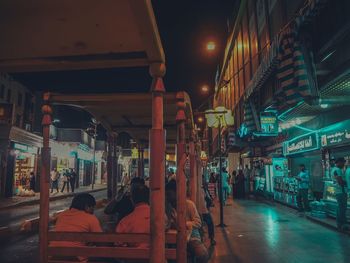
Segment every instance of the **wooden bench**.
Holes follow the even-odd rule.
[[[49,242],[52,241],[67,241],[72,242],[93,243],[98,246],[72,247],[69,246],[65,247],[54,247],[49,245],[48,250],[49,259],[48,263],[75,262],[65,260],[55,259],[58,257],[74,257],[78,256],[92,258],[112,258],[124,260],[136,259],[137,260],[146,260],[150,258],[150,248],[119,247],[113,246],[107,246],[106,243],[114,244],[117,243],[150,243],[150,234],[133,234],[131,233],[127,234],[105,233],[87,233],[65,232],[58,232],[50,231],[48,237]],[[176,248],[166,248],[165,253],[166,259],[176,260]],[[166,233],[166,244],[176,244],[176,231],[172,232]]]

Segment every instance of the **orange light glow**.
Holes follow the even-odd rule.
[[[209,86],[207,85],[203,85],[201,88],[201,92],[206,94],[207,93],[209,92]]]
[[[211,51],[215,50],[216,46],[214,42],[212,41],[211,41],[207,43],[207,50],[209,51]]]
[[[198,122],[201,123],[204,121],[203,117],[198,117]]]

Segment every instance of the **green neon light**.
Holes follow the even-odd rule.
[[[320,148],[319,141],[319,136],[318,132],[313,131],[296,137],[290,140],[283,143],[283,154],[286,155],[291,155],[298,154],[315,150],[317,150]],[[287,148],[289,144],[295,142],[293,141],[298,141],[298,139],[311,135],[314,134],[315,134],[315,140],[316,144],[315,147],[309,148],[307,148],[303,150],[297,151],[290,153],[288,153]]]
[[[303,101],[301,101],[293,107],[287,110],[278,116],[278,118],[281,118],[285,115],[293,110],[297,107],[301,105],[301,104],[305,102]]]
[[[278,133],[263,133],[253,132],[253,135],[259,137],[269,137],[278,136]]]

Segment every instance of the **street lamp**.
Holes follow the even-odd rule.
[[[201,88],[201,93],[204,94],[208,94],[209,92],[209,86],[207,85],[203,85]]]
[[[93,127],[94,128],[89,128],[87,129],[88,133],[90,132],[92,137],[94,138],[93,153],[93,165],[91,179],[91,189],[94,189],[95,175],[95,165],[96,153],[96,149],[97,131],[97,127],[99,124],[99,123],[96,119],[92,118],[91,121],[92,121],[91,124]]]
[[[207,44],[206,49],[209,51],[214,51],[216,47],[215,43],[213,41],[209,41]]]
[[[220,107],[217,107],[213,110],[209,110],[205,111],[205,115],[207,120],[207,123],[208,127],[214,128],[218,128],[218,141],[220,145],[219,150],[219,190],[220,212],[220,224],[217,226],[224,227],[225,227],[223,215],[223,193],[222,184],[223,186],[222,177],[222,161],[221,138],[221,131],[222,127],[231,126],[234,124],[234,118],[233,118],[231,110],[229,110],[222,106],[218,106]]]

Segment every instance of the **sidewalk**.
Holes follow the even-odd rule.
[[[294,213],[288,208],[278,205],[272,206],[269,204],[251,200],[243,200],[233,201],[229,199],[228,203],[224,208],[224,223],[228,226],[224,228],[215,227],[217,244],[214,250],[210,263],[251,263],[297,263],[301,262],[305,263],[330,262],[350,262],[350,238],[346,235],[329,229],[314,223],[309,220]],[[219,223],[219,205],[217,202],[212,210],[215,225]]]
[[[1,198],[0,201],[0,210],[4,210],[7,209],[12,208],[39,203],[40,199],[40,193],[36,193],[35,196],[28,197],[22,196],[16,196],[8,198]],[[91,185],[89,186],[85,186],[77,188],[74,193],[70,192],[69,193],[65,192],[64,193],[58,192],[60,193],[53,192],[55,193],[50,193],[50,201],[62,199],[72,196],[78,193],[83,193],[88,192],[86,193],[101,191],[107,189],[107,185],[105,184],[95,184],[93,190],[91,190]]]
[[[338,231],[338,230],[335,218],[325,217],[327,218],[318,218],[310,215],[312,214],[310,213],[306,212],[308,213],[304,213],[304,217],[313,222],[336,231]],[[265,203],[267,203],[271,205],[277,205],[281,207],[282,209],[286,209],[290,211],[289,212],[300,216],[300,214],[298,213],[296,208],[294,207],[289,206],[277,201],[265,201]],[[347,231],[346,234],[350,235],[350,231]]]

